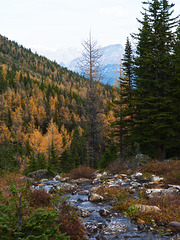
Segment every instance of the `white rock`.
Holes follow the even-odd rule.
[[[146,213],[149,212],[157,212],[161,210],[159,207],[155,206],[145,205],[139,204],[135,204],[135,208],[136,207],[138,212]]]
[[[41,179],[40,181],[41,183],[46,182],[49,180],[47,179]]]
[[[107,171],[103,172],[103,174],[101,175],[106,176],[109,174],[106,172]]]
[[[152,182],[159,182],[164,180],[165,179],[158,177],[160,176],[152,175],[150,179]]]
[[[141,172],[137,172],[136,174],[135,172],[135,178],[138,180],[142,180],[143,178],[143,174]]]
[[[172,188],[177,189],[180,191],[180,186],[178,185],[169,185],[171,184],[167,185]]]
[[[102,233],[106,235],[110,235],[122,233],[127,232],[127,227],[124,223],[118,222],[111,222],[109,225],[102,230]]]
[[[103,181],[99,178],[95,178],[92,183],[93,185],[94,183],[94,185],[99,183]]]
[[[95,193],[91,193],[88,197],[88,200],[92,202],[100,202],[104,200],[105,200],[104,197]]]
[[[168,189],[147,189],[146,192],[146,196],[150,198],[152,198],[156,196],[165,196],[169,195],[176,196],[180,194],[179,190],[178,189],[170,188]]]
[[[130,182],[130,185],[136,188],[136,187],[140,187],[142,185],[140,183],[136,182]]]
[[[169,223],[168,228],[169,228],[173,230],[180,231],[180,222],[176,222],[174,221]]]
[[[127,175],[125,174],[121,174],[119,175],[123,178],[121,179],[126,179],[127,177]]]
[[[56,175],[53,179],[53,181],[61,181],[62,177],[60,175]]]

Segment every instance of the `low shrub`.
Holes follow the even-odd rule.
[[[167,226],[169,222],[174,221],[180,222],[180,200],[178,197],[174,196],[153,197],[154,198],[147,199],[145,194],[143,190],[140,193],[140,198],[136,199],[132,193],[131,195],[127,189],[117,188],[118,187],[110,188],[102,187],[98,189],[98,194],[110,199],[115,198],[117,202],[113,208],[117,210],[115,211],[123,212],[127,215],[133,219],[137,220],[141,219],[145,223],[155,224],[156,226],[160,223],[162,223],[166,225]],[[155,206],[159,207],[162,210],[158,211],[150,211],[144,212],[140,211],[136,208],[136,204],[144,205]]]
[[[110,188],[106,187],[100,187],[98,190],[98,194],[99,194],[106,198],[111,199],[116,198],[118,202],[116,206],[115,205],[116,210],[121,211],[126,211],[129,207],[134,199],[133,195],[129,193],[130,192],[126,189],[122,189],[121,187],[114,187]]]
[[[158,196],[148,199],[148,201],[147,201],[149,205],[157,206],[162,210],[158,212],[158,213],[153,216],[152,216],[154,220],[158,223],[158,222],[162,222],[166,224],[167,224],[172,221],[175,221],[180,222],[180,198],[176,197],[178,196],[172,196],[168,195],[163,197]]]
[[[95,178],[95,173],[94,169],[89,167],[84,166],[80,166],[74,169],[70,172],[70,177],[74,179],[82,178],[93,179]]]
[[[121,173],[125,172],[124,173],[131,171],[131,172],[136,171],[139,167],[139,166],[143,165],[147,162],[149,161],[149,157],[147,155],[139,154],[134,157],[135,156],[124,156],[118,159],[113,162],[108,166],[108,170],[114,174],[122,172]]]
[[[32,240],[36,239],[67,240],[85,240],[85,232],[84,227],[82,223],[78,217],[75,210],[62,198],[62,196],[48,194],[45,190],[34,190],[30,189],[30,184],[25,180],[20,179],[21,175],[17,174],[9,174],[5,176],[2,176],[2,180],[0,185],[1,189],[0,194],[0,239],[5,239],[9,240],[14,239],[23,239]],[[55,205],[53,202],[53,198],[57,200]],[[11,179],[15,181],[16,185],[15,185]]]
[[[104,197],[111,198],[109,199],[114,198],[120,196],[121,194],[125,194],[126,196],[130,196],[130,193],[125,189],[120,188],[122,187],[110,187],[112,188],[106,187],[102,187],[98,188],[98,194],[102,195]]]
[[[57,224],[59,224],[59,229],[61,232],[62,233],[67,233],[71,240],[84,240],[88,239],[85,236],[85,230],[82,222],[78,217],[76,210],[69,204],[65,201],[67,200],[62,200],[58,210],[59,214]]]
[[[39,190],[36,189],[32,190],[32,188],[29,192],[28,197],[28,199],[30,206],[35,208],[42,207],[47,207],[51,205],[51,195],[44,190],[45,189]]]
[[[55,209],[40,208],[36,209],[30,207],[29,202],[25,199],[27,199],[28,191],[29,186],[22,187],[18,188],[12,182],[9,188],[11,193],[11,197],[5,199],[0,193],[0,233],[1,239],[11,240],[14,239],[25,239],[30,240],[39,239],[46,240],[44,239],[63,240],[70,240],[70,237],[66,236],[66,234],[60,232],[59,226],[57,223],[59,215]]]
[[[159,175],[165,178],[166,183],[173,184],[180,184],[180,160],[171,160],[167,162],[157,161],[152,161],[145,165],[142,170],[143,173],[150,173],[154,174]]]
[[[120,195],[119,200],[119,201],[115,207],[115,209],[119,211],[123,211],[130,217],[137,220],[138,219],[142,219],[144,222],[153,224],[152,223],[152,219],[153,220],[155,224],[163,223],[167,226],[169,222],[174,221],[180,222],[180,199],[174,196],[156,197],[155,197],[148,199],[144,198],[136,199],[133,197],[126,197],[125,193],[124,193]],[[156,206],[158,207],[162,210],[158,211],[152,211],[146,212],[138,211],[135,206],[137,204],[143,205]]]
[[[115,174],[121,172],[121,173],[126,172],[125,162],[121,160],[117,159],[119,160],[116,160],[113,162],[108,166],[108,170],[113,174]]]

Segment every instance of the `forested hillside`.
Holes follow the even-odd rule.
[[[86,164],[87,141],[86,136],[87,123],[86,122],[87,110],[85,100],[89,86],[89,81],[75,73],[60,66],[56,63],[37,55],[0,35],[0,82],[1,122],[0,149],[1,155],[0,168],[5,170],[11,168],[19,167],[25,170],[30,171],[49,166],[58,170],[67,170],[80,164]],[[109,109],[109,103],[112,90],[110,87],[97,83],[100,100],[102,127],[104,134],[108,127],[107,120]],[[100,149],[102,155],[104,147],[104,142],[105,136],[103,136]]]
[[[67,171],[79,165],[87,165],[93,167],[106,167],[115,160],[119,161],[120,165],[136,164],[136,155],[142,153],[152,158],[163,160],[167,158],[178,158],[180,154],[180,69],[180,50],[180,23],[178,17],[173,18],[171,9],[175,6],[165,1],[152,1],[142,14],[143,19],[138,21],[141,25],[137,34],[131,34],[136,42],[136,51],[132,51],[131,41],[127,38],[122,64],[119,70],[119,80],[116,87],[111,87],[100,83],[98,78],[99,68],[98,58],[100,55],[96,46],[96,42],[92,41],[91,37],[83,43],[85,49],[82,69],[86,78],[79,75],[60,66],[55,62],[50,61],[44,57],[39,56],[11,41],[4,37],[0,36],[0,86],[1,118],[0,151],[1,155],[0,168],[4,170],[18,168],[26,172],[32,171],[41,168],[47,168],[59,171]]]

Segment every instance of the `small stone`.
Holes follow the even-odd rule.
[[[127,232],[127,227],[124,223],[116,222],[111,222],[108,226],[103,229],[102,228],[102,233],[106,235],[111,235],[118,234],[122,233]]]
[[[84,178],[80,178],[75,180],[74,179],[74,183],[79,184],[88,183],[93,181],[90,179]]]
[[[95,178],[92,183],[92,184],[96,185],[94,184],[98,184],[103,181],[99,178]]]
[[[98,187],[94,187],[90,188],[90,191],[93,192],[97,192],[100,187],[99,185]]]
[[[59,184],[57,187],[58,190],[61,190],[67,193],[72,193],[77,190],[77,185],[73,184],[75,185],[66,183],[63,185]]]
[[[172,231],[180,231],[180,222],[177,222],[173,221],[168,224],[168,228]]]
[[[120,177],[122,177],[122,179],[127,179],[127,175],[125,174],[120,174]]]
[[[108,186],[111,187],[120,187],[123,181],[121,180],[123,179],[118,179],[116,180],[112,180],[108,182]]]
[[[110,212],[105,209],[100,209],[99,212],[100,215],[103,216],[107,216],[109,213]]]
[[[87,222],[89,223],[85,224],[86,231],[90,234],[95,233],[98,231],[98,228],[95,223]]]
[[[38,189],[43,189],[44,188],[44,184],[38,184]]]
[[[106,171],[102,173],[103,176],[107,176],[108,174]]]
[[[180,192],[180,185],[170,185],[169,183],[168,187],[179,190]]]
[[[66,182],[71,178],[68,177],[64,177],[66,178],[61,178],[61,182]]]
[[[141,186],[141,184],[137,182],[130,182],[130,185],[134,187],[135,188],[137,188]]]
[[[82,190],[84,191],[80,191],[79,194],[80,195],[88,195],[89,193],[89,191],[87,190]]]
[[[53,179],[55,181],[61,181],[62,177],[60,175],[56,175]]]
[[[147,189],[146,191],[146,195],[148,198],[152,198],[156,196],[168,196],[166,195],[178,196],[180,193],[178,189],[170,188],[166,189]]]
[[[138,172],[134,174],[134,177],[138,180],[143,180],[143,174],[139,172]]]
[[[77,213],[78,213],[78,216],[85,218],[91,215],[91,213],[87,210],[79,209]]]
[[[40,182],[43,183],[48,181],[48,179],[41,179]]]
[[[152,182],[158,182],[156,183],[163,181],[165,179],[158,177],[160,176],[152,175],[150,179]]]
[[[119,175],[117,174],[113,176],[115,177],[113,178],[119,178]]]
[[[161,210],[159,207],[155,206],[145,205],[139,204],[135,204],[135,208],[136,207],[138,212],[146,213],[149,212],[157,212]]]
[[[99,195],[95,193],[91,193],[88,197],[88,200],[92,202],[100,202],[104,200],[105,200],[104,197]]]

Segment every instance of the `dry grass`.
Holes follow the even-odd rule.
[[[169,222],[173,221],[177,221],[180,222],[180,198],[174,196],[156,197],[150,199],[146,199],[144,192],[141,193],[139,199],[135,199],[133,195],[128,192],[128,190],[120,188],[114,187],[116,188],[109,188],[101,187],[98,191],[99,194],[107,198],[108,199],[117,198],[118,202],[114,207],[117,211],[124,212],[132,218],[137,220],[140,219],[144,221],[146,223],[152,223],[152,219],[154,220],[155,224],[163,223],[167,226]],[[145,213],[138,211],[135,207],[136,204],[155,206],[159,207],[162,211],[154,212],[147,212]]]
[[[180,160],[172,160],[168,162],[152,161],[145,165],[143,169],[142,170],[143,173],[150,173],[155,174],[161,176],[165,178],[166,183],[173,184],[180,184]]]
[[[126,211],[131,205],[134,200],[135,200],[132,194],[131,195],[127,189],[123,189],[120,187],[115,187],[111,188],[105,187],[100,187],[98,190],[98,194],[99,194],[106,198],[107,199],[111,199],[116,198],[118,200],[118,204],[115,207],[116,210],[121,211]],[[137,199],[136,202],[137,204]]]
[[[180,222],[180,199],[174,196],[166,196],[164,197],[155,197],[151,199],[143,199],[136,201],[134,200],[130,201],[130,206],[126,210],[127,215],[135,219],[141,219],[146,223],[152,223],[152,220],[158,225],[162,223],[166,226],[167,226],[169,222],[174,221]],[[159,207],[161,210],[157,212],[152,212],[154,211],[148,212],[141,212],[134,208],[133,207],[136,203],[140,204]],[[122,208],[122,206],[117,204],[117,208]]]
[[[175,221],[180,222],[180,198],[179,198],[175,196],[168,196],[168,195],[164,197],[155,197],[147,201],[149,205],[152,205],[157,206],[162,210],[158,212],[158,213],[151,217],[155,217],[153,218],[158,224],[158,222],[162,222],[166,224],[167,224],[171,221]]]
[[[95,177],[95,170],[92,168],[84,166],[80,166],[76,168],[71,171],[70,174],[69,174],[72,179],[85,178],[90,179],[94,179]]]
[[[19,188],[26,185],[27,181],[23,179],[23,175],[22,175],[19,173],[8,173],[8,172],[0,176],[0,191],[2,191],[3,197],[7,198],[11,196],[11,191],[10,193],[9,186],[10,186],[12,181],[15,186]]]

